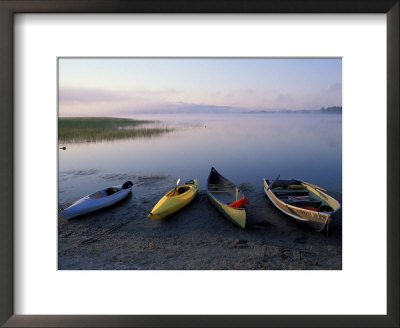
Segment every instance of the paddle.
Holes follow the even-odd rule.
[[[329,191],[326,189],[313,184],[303,181],[299,179],[291,178],[294,180],[301,182],[310,186],[314,188],[315,189],[317,189],[324,192],[325,192]]]
[[[278,175],[269,186],[267,189],[268,190],[270,190],[275,182],[280,178],[280,174],[278,174]]]
[[[173,195],[175,195],[176,189],[180,181],[180,179],[179,177],[176,183],[176,186],[174,187],[174,191]]]

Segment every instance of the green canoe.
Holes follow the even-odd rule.
[[[239,189],[238,187],[218,173],[214,167],[212,167],[207,182],[207,190],[206,188],[207,195],[211,203],[216,207],[219,212],[225,216],[228,220],[242,228],[245,228],[246,220],[246,204],[248,202],[244,195]]]

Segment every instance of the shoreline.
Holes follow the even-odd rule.
[[[199,193],[191,203],[179,211],[159,222],[147,218],[148,212],[170,187],[170,179],[158,180],[150,179],[133,187],[132,194],[120,202],[110,207],[69,221],[58,219],[58,270],[255,270],[342,270],[342,219],[341,210],[336,213],[328,232],[318,233],[286,216],[273,206],[261,188],[255,188],[250,184],[243,184],[241,187],[250,201],[247,217],[246,228],[242,230],[229,222],[209,203],[204,189],[200,189]],[[341,203],[341,193],[331,193]]]

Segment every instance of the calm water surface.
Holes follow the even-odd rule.
[[[338,114],[220,114],[195,115],[191,114],[167,115],[136,115],[131,118],[155,120],[160,122],[151,125],[177,127],[174,132],[149,139],[136,139],[94,143],[66,144],[67,150],[59,152],[59,197],[60,203],[70,202],[99,189],[131,179],[149,178],[174,180],[179,177],[184,181],[189,179],[198,178],[201,189],[204,189],[211,166],[215,167],[220,173],[235,183],[248,183],[262,192],[262,178],[274,178],[279,174],[284,178],[297,177],[336,192],[341,192],[342,184],[342,117]],[[160,194],[167,191],[163,189]]]

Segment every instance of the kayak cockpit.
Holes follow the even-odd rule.
[[[92,194],[87,196],[87,198],[95,199],[102,198],[115,194],[123,189],[130,189],[133,185],[134,184],[130,181],[127,181],[122,185],[111,187],[98,191]]]
[[[120,191],[122,189],[120,188],[114,187],[110,187],[106,189],[105,188],[105,192],[106,196],[109,196],[114,194]]]
[[[190,191],[191,187],[187,186],[180,186],[171,191],[166,195],[169,197],[174,196],[181,195],[189,191]]]
[[[113,195],[114,194],[122,190],[121,189],[121,188],[114,187],[110,187],[110,188],[105,189],[92,194],[88,196],[89,198],[94,199],[102,198]]]
[[[190,190],[191,188],[187,186],[181,186],[183,187],[179,187],[176,189],[176,193],[180,195],[181,194],[182,194]]]
[[[105,192],[103,189],[102,191],[98,191],[88,196],[88,198],[95,199],[101,198],[105,197]]]

